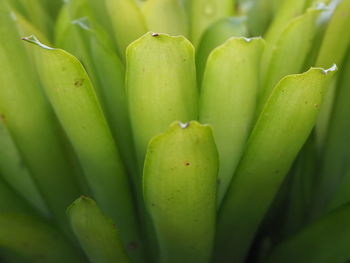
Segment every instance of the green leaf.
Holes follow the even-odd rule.
[[[70,40],[65,33],[65,37],[70,44],[67,46],[71,48],[69,51],[81,58],[82,62],[86,68],[90,76],[93,76],[92,80],[113,135],[121,152],[121,157],[132,175],[137,175],[137,166],[135,166],[136,156],[132,137],[125,90],[125,71],[124,66],[116,53],[112,42],[103,30],[95,24],[93,29],[89,27],[89,20],[85,19],[74,20],[74,24],[70,23],[71,31],[75,38]]]
[[[279,262],[292,263],[296,262],[305,263],[317,263],[340,262],[346,262],[350,257],[350,205],[346,205],[314,222],[301,230],[294,235],[282,242],[273,249],[270,255],[265,262],[270,263],[275,263]]]
[[[266,40],[272,44],[273,43],[277,40],[279,36],[292,19],[302,14],[305,9],[307,5],[308,0],[285,0],[277,7],[277,11],[275,16],[265,36]]]
[[[199,85],[201,85],[202,80],[204,72],[208,57],[212,50],[222,44],[231,37],[237,36],[238,37],[243,36],[247,36],[246,19],[243,17],[230,17],[221,19],[209,27],[204,33],[199,44],[196,54],[197,78]]]
[[[160,260],[164,263],[177,262],[190,263],[196,262],[201,263],[210,261],[214,237],[216,210],[216,184],[218,169],[218,156],[210,127],[194,122],[184,123],[174,122],[165,133],[153,138],[149,145],[144,168],[144,194],[146,206],[154,223],[160,247]]]
[[[45,263],[57,263],[61,262],[72,263],[81,263],[86,262],[86,259],[80,254],[76,248],[71,246],[63,238],[59,232],[50,225],[36,217],[19,214],[9,214],[0,214],[0,246],[3,253],[13,255],[19,257],[18,262]]]
[[[163,33],[167,33],[171,35],[182,35],[188,37],[189,28],[185,9],[180,0],[150,0],[145,2],[142,10],[149,30],[155,32]]]
[[[254,115],[258,91],[259,79],[260,58],[264,47],[264,41],[260,38],[231,38],[213,51],[209,57],[203,81],[203,86],[201,92],[199,118],[200,122],[210,124],[213,128],[214,137],[218,148],[220,159],[220,164],[218,198],[218,204],[220,204],[229,185],[237,164],[238,164],[251,128]]]
[[[190,31],[190,35],[192,43],[196,46],[199,44],[202,35],[209,26],[222,18],[228,17],[233,15],[234,11],[235,1],[233,0],[191,0],[190,3],[190,23],[191,27]]]
[[[37,215],[37,211],[22,197],[4,180],[5,175],[1,174],[0,175],[0,215],[6,213],[20,213],[32,215]],[[2,170],[1,173],[3,173]]]
[[[350,183],[350,169],[345,173],[344,173],[342,177],[338,187],[332,198],[328,204],[327,208],[328,210],[327,212],[331,211],[344,205],[348,203],[350,203],[350,195],[349,191]]]
[[[18,13],[13,13],[13,16],[16,22],[16,26],[18,27],[19,34],[22,35],[27,35],[34,34],[41,38],[45,44],[49,44],[50,42],[43,33],[38,30],[33,24],[26,20],[27,19]]]
[[[113,34],[113,30],[111,20],[109,16],[106,4],[106,1],[101,0],[101,1],[92,0],[88,0],[88,4],[92,13],[94,20],[98,21],[101,26],[107,31],[110,36],[114,35]]]
[[[95,68],[95,72],[100,84],[101,101],[104,106],[104,111],[113,135],[121,152],[121,156],[128,169],[134,176],[137,175],[136,155],[132,135],[125,88],[125,67],[113,49],[112,45],[108,45],[109,42],[105,40],[98,30],[90,31],[84,31],[88,35],[88,39],[90,43],[90,52]]]
[[[299,154],[296,161],[293,166],[289,181],[290,189],[287,202],[283,204],[286,209],[285,222],[283,225],[284,236],[293,233],[309,222],[309,214],[312,208],[314,197],[315,184],[317,184],[319,174],[317,173],[318,165],[318,158],[314,133],[313,132]]]
[[[346,56],[347,51],[350,44],[350,34],[347,28],[350,22],[350,0],[342,0],[337,6],[333,13],[325,32],[321,47],[318,53],[316,64],[318,66],[326,66],[335,63],[341,68]],[[328,116],[330,116],[332,109],[334,90],[330,90],[329,94],[327,95],[328,105],[326,104],[321,111],[320,118],[317,124],[316,129],[317,141],[320,143],[319,148],[322,148],[327,136],[329,125],[330,125]]]
[[[274,15],[274,2],[276,1],[266,0],[255,0],[255,2],[247,13],[247,23],[249,30],[250,34],[254,36],[259,36],[264,35]],[[282,2],[284,1],[279,1]]]
[[[62,228],[68,229],[68,222],[65,215],[64,210],[79,193],[79,189],[75,179],[74,169],[68,156],[67,149],[64,147],[59,125],[51,108],[42,92],[34,67],[30,62],[13,20],[3,1],[0,1],[0,35],[4,37],[0,43],[0,82],[0,113],[6,121],[7,126],[9,131],[37,185],[55,218]]]
[[[264,36],[267,43],[265,51],[262,58],[262,76],[266,76],[266,72],[277,40],[279,39],[280,35],[285,29],[288,24],[295,18],[303,13],[304,9],[305,9],[307,0],[284,0],[282,4],[279,7],[273,20]]]
[[[63,50],[51,48],[43,45],[34,37],[30,37],[24,39],[33,44],[33,51],[36,57],[37,67],[47,95],[77,155],[89,185],[97,201],[105,213],[109,216],[120,226],[122,238],[125,246],[132,242],[138,242],[137,226],[132,201],[130,186],[115,143],[89,78],[83,67],[76,58]]]
[[[261,94],[259,98],[258,109],[258,113],[260,112],[278,81],[286,75],[300,73],[303,69],[307,57],[313,45],[313,40],[316,34],[316,21],[322,11],[321,9],[310,9],[305,14],[294,19],[287,25],[274,44],[269,44],[268,49],[273,49],[270,59],[264,67],[266,67],[266,74],[262,76],[263,82]]]
[[[42,1],[34,0],[19,0],[25,10],[25,14],[26,14],[29,21],[42,32],[48,37],[46,38],[52,39],[53,35],[53,22],[52,18],[49,14],[45,9],[41,2]]]
[[[338,197],[333,197],[334,194],[339,187],[344,188],[344,182],[348,181],[347,177],[350,177],[347,173],[350,168],[350,149],[349,145],[350,139],[349,101],[350,95],[350,91],[349,87],[350,83],[350,53],[349,51],[341,73],[339,75],[338,84],[336,88],[333,107],[331,113],[328,134],[324,146],[322,159],[316,194],[316,199],[320,210],[326,213],[325,209],[329,204],[330,199],[334,198],[341,199],[341,194],[337,192]],[[343,198],[346,199],[348,195],[346,193]],[[336,207],[333,200],[333,207]]]
[[[106,6],[111,20],[120,55],[125,60],[125,52],[128,45],[133,41],[140,37],[147,32],[147,28],[145,23],[144,18],[139,8],[134,0],[103,0],[106,2]]]
[[[196,84],[194,49],[190,42],[181,36],[175,37],[171,37],[165,34],[156,34],[148,33],[134,42],[128,47],[127,54],[127,67],[126,71],[127,95],[129,106],[132,129],[135,143],[139,166],[142,167],[146,149],[150,139],[154,136],[166,130],[169,125],[174,121],[178,120],[184,122],[196,119],[197,115],[198,94]]]
[[[346,54],[350,41],[350,32],[347,27],[350,23],[350,0],[342,0],[339,4],[335,10],[327,28],[324,37],[322,44],[316,63],[317,66],[330,66],[334,63],[341,66]]]
[[[245,152],[240,162],[223,203],[219,215],[218,231],[216,248],[217,262],[239,262],[243,261],[259,225],[297,154],[307,139],[315,123],[319,109],[324,97],[329,80],[336,70],[335,66],[327,70],[319,68],[314,68],[303,74],[287,76],[278,83],[263,110],[248,140]]]
[[[68,215],[74,232],[91,263],[111,263],[109,262],[127,263],[131,262],[125,252],[119,237],[116,227],[113,223],[112,220],[105,216],[95,202],[95,201],[87,197],[82,196],[75,201],[67,210]]]
[[[5,120],[0,117],[0,147],[1,151],[0,160],[0,173],[2,174],[2,178],[10,185],[24,198],[44,215],[49,217],[50,213],[46,204],[42,196],[39,192],[37,187],[21,156],[21,155],[6,126]],[[9,201],[5,198],[5,202]]]

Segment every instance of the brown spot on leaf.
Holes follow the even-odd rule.
[[[190,166],[191,164],[192,163],[185,161],[187,162],[184,162],[185,167],[186,166]]]
[[[76,81],[75,79],[74,85],[77,87],[79,87],[83,85],[84,81],[84,79],[77,79]]]

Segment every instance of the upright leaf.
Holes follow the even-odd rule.
[[[182,35],[188,37],[189,28],[185,9],[180,0],[151,0],[146,2],[143,8],[143,14],[144,14],[148,29],[154,32],[163,33],[167,33],[171,35]]]
[[[86,260],[75,247],[71,246],[61,235],[57,230],[47,223],[36,217],[20,214],[5,213],[0,215],[0,245],[3,254],[13,255],[17,257],[17,262],[53,263],[65,262],[68,263],[84,263]]]
[[[68,209],[67,212],[74,232],[91,263],[111,263],[109,262],[127,263],[131,262],[125,252],[121,242],[115,225],[112,220],[106,217],[92,199],[82,196],[75,201]]]
[[[12,213],[18,213],[32,215],[37,215],[37,211],[33,209],[33,206],[31,205],[22,197],[8,184],[3,180],[4,176],[0,173],[0,216],[1,214]],[[4,227],[6,226],[1,226]]]
[[[222,18],[228,17],[233,15],[234,11],[235,1],[233,0],[191,0],[190,3],[190,26],[191,24],[190,34],[192,43],[196,46],[198,45],[204,31],[212,24]]]
[[[273,51],[267,65],[263,65],[267,68],[266,73],[262,78],[263,82],[261,94],[259,98],[258,109],[258,113],[260,112],[278,81],[286,75],[300,73],[303,69],[307,57],[313,45],[313,40],[316,34],[316,21],[319,15],[322,10],[318,9],[311,9],[303,15],[296,18],[289,23],[280,35],[273,46]],[[269,47],[271,49],[271,43]]]
[[[149,145],[144,168],[144,194],[146,206],[155,227],[160,247],[160,261],[164,263],[191,262],[206,263],[210,262],[214,236],[216,209],[216,184],[218,168],[218,156],[211,130],[208,126],[202,125],[196,122],[191,122],[184,124],[176,122],[172,124],[165,133],[153,138]]]
[[[250,246],[256,231],[260,223],[296,156],[312,130],[330,78],[336,70],[335,66],[327,70],[319,68],[314,68],[303,74],[287,76],[278,83],[263,110],[247,143],[246,149],[237,169],[221,208],[219,216],[216,252],[218,262],[242,262]]]
[[[126,75],[127,95],[129,106],[132,129],[135,143],[139,166],[142,167],[146,149],[150,139],[154,136],[162,132],[174,121],[178,120],[184,122],[197,119],[197,100],[198,94],[196,85],[194,49],[190,42],[181,36],[175,37],[171,37],[165,34],[148,33],[134,42],[128,47],[127,54],[127,64]]]
[[[224,44],[215,49],[209,57],[203,81],[203,86],[201,91],[199,117],[200,122],[210,124],[213,128],[214,137],[218,148],[220,159],[219,186],[218,191],[218,203],[221,202],[228,187],[237,165],[239,161],[252,125],[252,121],[254,116],[258,90],[260,58],[264,45],[264,41],[260,38],[231,38]]]
[[[342,0],[337,6],[333,13],[326,30],[316,62],[316,66],[325,65],[331,65],[335,62],[341,68],[343,63],[346,56],[346,53],[350,44],[350,33],[347,27],[350,22],[350,0]],[[320,119],[317,124],[316,129],[317,140],[319,143],[319,147],[321,150],[326,139],[328,131],[328,128],[330,124],[327,115],[330,116],[330,112],[333,108],[325,106],[321,112],[322,114]],[[330,102],[329,105],[332,105],[333,100],[332,96],[334,95],[330,91],[327,98]]]
[[[67,230],[68,222],[65,215],[64,210],[80,192],[76,182],[74,170],[63,144],[58,123],[51,108],[42,91],[33,66],[30,62],[15,26],[14,21],[6,7],[4,2],[0,0],[0,35],[4,37],[0,42],[0,86],[0,113],[5,121],[14,141],[22,155],[24,161],[27,165],[39,189],[47,203],[50,210],[61,227]]]
[[[125,247],[134,242],[139,243],[137,230],[138,231],[135,217],[129,183],[116,146],[89,78],[80,62],[74,57],[65,51],[48,47],[42,44],[34,37],[25,38],[26,41],[35,44],[32,51],[35,53],[38,70],[47,95],[64,129],[76,152],[90,187],[95,197],[105,213],[109,216],[120,226],[121,234]]]
[[[265,76],[269,61],[270,61],[276,42],[286,27],[290,22],[292,20],[303,13],[304,9],[305,9],[307,0],[284,0],[280,6],[279,5],[278,11],[272,21],[267,31],[264,36],[265,41],[266,39],[267,45],[265,51],[262,58],[262,76]]]
[[[125,60],[125,52],[127,47],[130,43],[143,35],[147,30],[144,18],[139,8],[134,0],[102,0],[106,2],[106,6],[111,20],[120,55]]]
[[[325,141],[322,159],[320,166],[320,172],[316,189],[315,196],[321,213],[322,212],[326,212],[326,208],[330,205],[329,203],[331,199],[343,199],[340,193],[335,194],[338,197],[333,197],[338,188],[345,188],[344,190],[339,190],[344,193],[344,199],[347,199],[346,190],[345,186],[349,176],[350,162],[350,122],[349,118],[350,80],[350,51],[344,64],[342,72],[339,76],[337,88],[335,92],[334,103],[331,113],[328,134]],[[332,206],[337,207],[334,200]]]
[[[230,17],[221,19],[209,27],[204,33],[199,44],[196,54],[197,78],[199,85],[201,85],[202,80],[205,68],[209,54],[217,47],[222,44],[231,37],[240,37],[247,36],[247,29],[244,17]]]
[[[2,178],[10,185],[24,198],[36,208],[43,214],[47,216],[50,214],[46,204],[35,183],[23,159],[9,132],[3,119],[2,120],[0,116],[0,147],[1,151],[0,158],[0,173],[2,174]],[[6,203],[9,200],[4,199]]]
[[[339,4],[335,10],[327,28],[325,34],[319,54],[316,63],[317,66],[330,66],[333,64],[341,65],[345,57],[350,41],[350,33],[347,27],[350,23],[350,0],[342,0]]]
[[[317,263],[340,262],[346,262],[350,257],[350,205],[348,204],[325,216],[313,223],[307,226],[298,232],[282,242],[274,248],[265,262],[270,263],[284,262],[289,263],[299,262],[302,263]]]

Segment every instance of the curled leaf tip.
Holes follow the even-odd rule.
[[[329,72],[333,72],[337,70],[338,69],[336,64],[333,64],[330,68],[326,69],[322,69],[323,72],[326,76]]]
[[[37,45],[42,48],[49,50],[53,50],[55,48],[52,48],[42,43],[33,35],[32,35],[28,37],[23,37],[22,40],[23,40],[30,43]]]
[[[179,126],[183,129],[185,129],[189,127],[190,126],[190,122],[186,122],[186,123],[179,122]]]

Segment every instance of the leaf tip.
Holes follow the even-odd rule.
[[[180,128],[185,129],[189,127],[190,126],[190,122],[186,122],[186,123],[179,122],[178,125],[179,123]]]
[[[32,44],[34,44],[42,48],[49,50],[53,50],[55,48],[52,48],[42,43],[38,40],[38,38],[33,35],[26,37],[22,37],[21,39]]]
[[[327,75],[329,72],[334,72],[338,70],[338,68],[336,64],[333,64],[330,68],[326,69],[321,68],[323,69],[322,70],[323,74]]]

